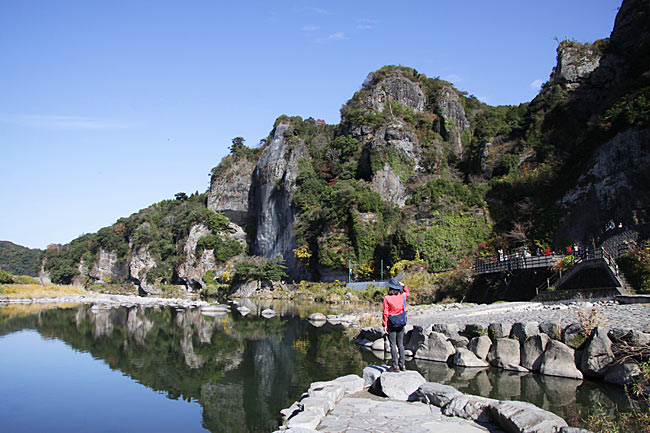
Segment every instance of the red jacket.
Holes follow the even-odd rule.
[[[405,285],[404,288],[404,292],[399,294],[391,295],[385,295],[383,302],[383,320],[382,318],[383,327],[386,328],[388,324],[388,316],[397,315],[404,311],[405,302],[405,298],[407,298],[411,295],[408,289]]]

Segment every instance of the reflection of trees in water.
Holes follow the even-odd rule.
[[[278,425],[279,411],[298,399],[312,381],[330,379],[350,373],[359,373],[364,365],[359,352],[342,333],[318,329],[295,317],[265,319],[255,316],[242,318],[238,314],[215,318],[201,315],[199,310],[177,311],[171,308],[126,308],[94,309],[84,306],[70,309],[53,309],[10,319],[0,308],[0,331],[12,332],[27,328],[37,329],[43,336],[61,339],[75,349],[86,352],[154,390],[166,393],[169,398],[199,401],[203,408],[204,426],[214,432],[241,432],[272,431]]]

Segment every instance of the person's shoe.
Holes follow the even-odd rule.
[[[398,372],[400,371],[398,367],[396,366],[392,366],[386,371],[391,372]]]
[[[406,367],[402,365],[400,367],[399,365],[399,370],[402,371],[406,371]]]

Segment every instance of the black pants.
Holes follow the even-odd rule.
[[[404,341],[404,326],[394,328],[389,325],[388,330],[388,336],[390,343],[391,348],[392,366],[394,367],[398,367],[398,349],[399,351],[399,366],[405,366],[405,357],[403,339]]]

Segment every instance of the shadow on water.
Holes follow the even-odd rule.
[[[314,310],[314,305],[276,304],[246,304],[252,312],[244,317],[235,310],[212,317],[205,315],[198,309],[123,307],[102,309],[79,306],[67,308],[40,309],[0,308],[0,336],[26,329],[35,329],[45,338],[56,338],[76,350],[86,352],[141,384],[170,398],[197,402],[203,407],[203,427],[213,432],[273,432],[279,425],[280,411],[299,398],[311,382],[330,379],[347,374],[360,374],[365,366],[382,362],[376,356],[359,350],[339,328],[326,325],[317,329],[303,319]],[[413,360],[407,364],[408,368],[420,371],[427,380],[449,384],[466,393],[501,399],[525,400],[559,414],[572,425],[581,425],[588,412],[599,403],[609,411],[627,404],[621,389],[589,381],[577,381],[530,374],[515,374],[496,369],[453,369],[443,363]],[[270,319],[261,318],[260,311],[272,306],[280,314]],[[344,312],[318,306],[322,313]],[[74,402],[75,395],[60,395]]]

